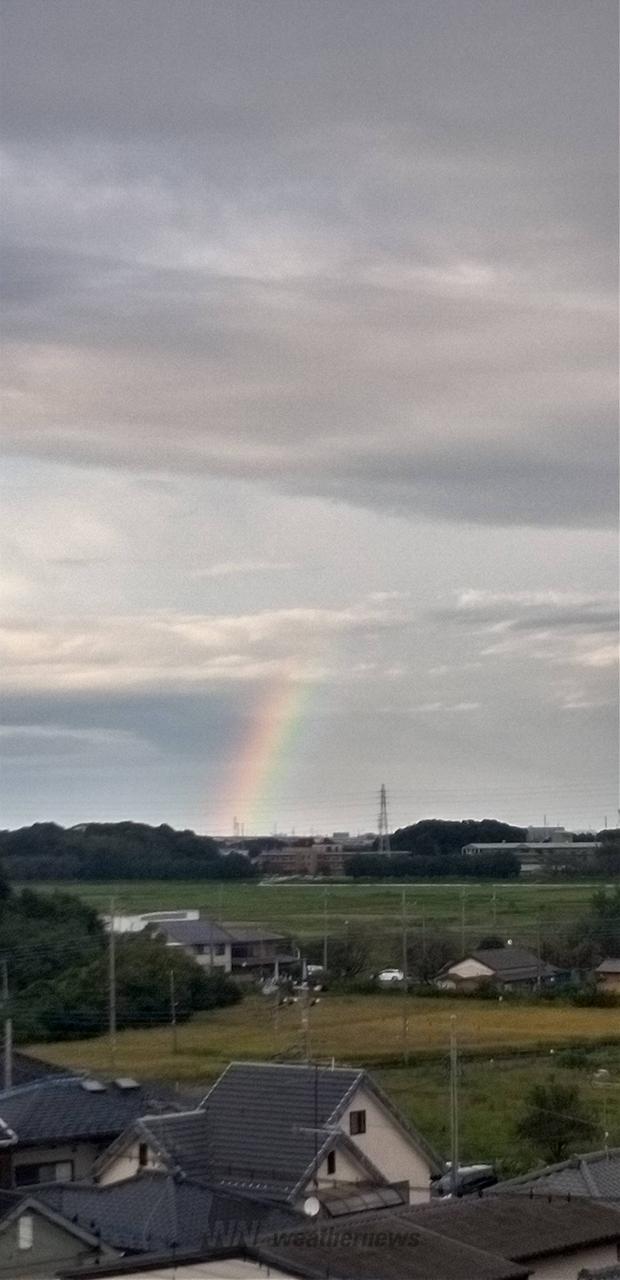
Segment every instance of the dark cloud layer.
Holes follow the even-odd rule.
[[[496,523],[597,525],[614,521],[616,504],[610,464],[615,451],[614,189],[616,71],[612,4],[443,0],[439,5],[400,3],[192,3],[10,0],[5,7],[4,100],[10,194],[6,211],[8,369],[12,412],[6,417],[9,449],[68,460],[262,478],[293,492],[321,494],[393,510]]]

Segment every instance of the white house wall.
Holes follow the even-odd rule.
[[[488,966],[483,964],[474,958],[467,958],[451,966],[447,972],[446,976],[455,976],[463,979],[472,978],[488,978],[493,976],[493,970]]]
[[[410,1203],[426,1202],[430,1197],[430,1167],[426,1156],[417,1150],[413,1140],[400,1126],[388,1110],[364,1086],[360,1086],[339,1122],[340,1127],[360,1150],[390,1182],[403,1181],[410,1182]],[[351,1111],[366,1110],[366,1134],[349,1135],[349,1118]]]
[[[107,1185],[128,1179],[136,1175],[141,1168],[155,1170],[163,1168],[159,1155],[147,1146],[147,1165],[140,1166],[139,1156],[140,1142],[135,1142],[112,1159],[99,1176],[98,1181],[101,1185]]]

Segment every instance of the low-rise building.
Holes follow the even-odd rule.
[[[620,995],[620,957],[609,957],[602,961],[597,967],[595,971],[596,980],[601,989]]]
[[[443,1173],[443,1163],[417,1130],[411,1126],[365,1070],[257,1063],[232,1063],[218,1080],[197,1109],[181,1114],[141,1118],[114,1144],[95,1167],[95,1175],[104,1185],[131,1177],[141,1168],[174,1170],[209,1184],[258,1195],[267,1200],[300,1209],[309,1193],[342,1200],[376,1191],[381,1192],[378,1204],[398,1203],[403,1197],[394,1184],[403,1185],[405,1201],[422,1202],[430,1199],[431,1179]]]
[[[153,936],[162,938],[168,946],[181,948],[203,967],[221,969],[224,973],[237,975],[250,974],[257,976],[278,973],[299,961],[299,950],[288,937],[277,932],[251,925],[245,927],[217,923],[211,920],[197,918],[190,921],[161,921],[148,925],[148,932]]]
[[[488,1194],[513,1196],[520,1194],[530,1197],[569,1197],[599,1200],[614,1206],[620,1205],[620,1147],[610,1147],[602,1150],[573,1155],[568,1159],[496,1184]]]
[[[113,917],[107,913],[101,916],[106,929],[110,930],[113,924],[115,933],[139,933],[149,926],[156,923],[194,921],[199,919],[200,913],[198,909],[175,909],[169,910],[150,911],[133,914],[123,914],[115,913]]]
[[[176,1253],[174,1271],[165,1257],[153,1258],[148,1268],[144,1257],[98,1270],[85,1268],[80,1274],[85,1280],[106,1275],[112,1280],[131,1275],[138,1280],[224,1280],[250,1280],[271,1275],[276,1280],[466,1280],[579,1280],[585,1268],[603,1276],[617,1264],[620,1235],[620,1214],[604,1206],[584,1203],[576,1213],[574,1204],[565,1199],[546,1203],[517,1198],[513,1204],[481,1200],[424,1207],[402,1206],[373,1214],[360,1209],[341,1218],[336,1225],[321,1219],[263,1235],[244,1249],[183,1257]]]
[[[21,1196],[0,1191],[0,1277],[5,1280],[41,1280],[58,1275],[61,1269],[94,1265],[99,1266],[118,1256],[117,1252],[102,1241],[91,1223],[82,1225],[63,1216],[35,1195]]]
[[[445,965],[435,979],[435,985],[446,990],[473,991],[482,985],[490,983],[506,991],[535,988],[542,985],[552,985],[562,977],[562,971],[544,961],[534,953],[522,948],[509,945],[501,948],[483,948],[473,951],[457,962]]]
[[[569,832],[541,840],[514,842],[473,842],[463,846],[461,851],[464,856],[491,854],[496,855],[510,853],[518,859],[523,873],[537,874],[547,865],[559,867],[579,863],[580,858],[591,856],[597,846],[595,842],[575,841]]]
[[[108,1083],[85,1076],[51,1076],[0,1092],[0,1185],[3,1189],[85,1177],[89,1174],[94,1162],[114,1139],[142,1114],[156,1109],[170,1111],[173,1105],[171,1091],[160,1094],[126,1077]]]

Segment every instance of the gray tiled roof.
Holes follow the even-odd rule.
[[[256,1252],[265,1266],[279,1267],[312,1280],[416,1280],[527,1280],[529,1269],[486,1251],[450,1239],[420,1227],[410,1220],[407,1209],[385,1211],[379,1214],[365,1214],[355,1221],[341,1220],[336,1224],[318,1223],[304,1232],[297,1230],[261,1241]]]
[[[549,977],[558,972],[556,967],[539,960],[536,954],[523,948],[511,946],[500,948],[479,949],[471,953],[475,959],[491,968],[498,977],[516,980],[527,977],[537,977],[540,971],[541,976]]]
[[[228,1194],[170,1174],[145,1171],[131,1179],[104,1186],[69,1184],[37,1187],[36,1197],[71,1221],[99,1235],[104,1242],[116,1248],[145,1253],[174,1248],[187,1250],[253,1244],[261,1233],[300,1223],[297,1215],[232,1193]]]
[[[177,1115],[142,1118],[139,1128],[167,1158],[168,1167],[181,1169],[189,1175],[253,1191],[285,1202],[313,1167],[316,1154],[334,1141],[326,1128],[365,1074],[358,1070],[255,1064],[232,1064],[221,1076],[197,1110]]]
[[[606,1150],[577,1155],[567,1160],[498,1184],[486,1194],[500,1195],[518,1193],[532,1196],[567,1195],[584,1197],[620,1206],[620,1148],[610,1148]]]
[[[65,1068],[23,1052],[13,1049],[12,1054],[12,1083],[13,1087],[54,1076],[78,1076],[79,1072],[70,1072]],[[0,1037],[0,1061],[3,1061],[4,1045],[3,1041]]]
[[[159,1152],[167,1168],[181,1170],[189,1176],[284,1202],[298,1195],[312,1175],[315,1165],[333,1146],[355,1150],[357,1159],[365,1164],[368,1180],[380,1184],[385,1179],[337,1126],[338,1119],[357,1087],[363,1083],[394,1116],[428,1160],[432,1172],[441,1172],[441,1162],[421,1136],[411,1128],[363,1070],[348,1068],[321,1068],[305,1065],[233,1063],[214,1085],[198,1109],[180,1114],[142,1117],[136,1127],[141,1137]]]
[[[124,1089],[113,1083],[106,1084],[100,1091],[90,1092],[86,1086],[88,1082],[84,1077],[50,1077],[0,1092],[0,1120],[16,1133],[19,1146],[31,1145],[82,1138],[109,1139],[117,1136],[141,1115],[160,1107],[159,1096],[146,1086]],[[172,1106],[168,1097],[165,1103],[167,1111]]]
[[[231,925],[222,925],[207,919],[182,921],[162,921],[149,926],[149,931],[165,934],[173,942],[183,945],[210,945],[283,940],[283,935],[256,927],[238,927]]]
[[[620,1213],[606,1205],[584,1200],[577,1209],[569,1199],[546,1199],[504,1195],[479,1198],[470,1197],[408,1208],[405,1212],[410,1221],[463,1244],[475,1246],[525,1264],[537,1258],[572,1249],[607,1243],[620,1243]]]
[[[598,973],[605,973],[620,974],[620,958],[610,957],[605,959],[597,966],[596,971]]]

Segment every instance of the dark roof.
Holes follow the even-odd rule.
[[[461,1200],[441,1202],[422,1206],[413,1206],[404,1211],[411,1222],[461,1243],[481,1248],[524,1264],[538,1258],[573,1249],[609,1243],[620,1243],[620,1215],[615,1209],[590,1201],[582,1201],[578,1207],[568,1199],[547,1199],[505,1195],[479,1198],[467,1197]]]
[[[151,932],[163,933],[173,942],[183,945],[210,945],[283,940],[282,934],[252,926],[240,928],[233,925],[223,925],[207,919],[181,921],[160,921],[149,924],[146,928]]]
[[[580,1271],[578,1276],[578,1280],[620,1280],[620,1261],[601,1268],[591,1269],[587,1268]]]
[[[296,1198],[311,1177],[315,1167],[333,1147],[346,1147],[365,1168],[368,1181],[379,1185],[386,1180],[343,1131],[336,1129],[338,1119],[358,1087],[363,1083],[393,1116],[426,1158],[432,1172],[443,1172],[440,1160],[420,1135],[411,1128],[363,1069],[321,1068],[306,1065],[234,1063],[219,1078],[199,1107],[186,1113],[143,1117],[134,1128],[158,1153],[169,1170],[181,1170],[189,1176],[283,1202]],[[107,1158],[126,1144],[127,1134],[99,1161],[99,1169],[105,1168]]]
[[[87,1139],[113,1139],[145,1112],[172,1107],[168,1096],[164,1102],[150,1087],[142,1085],[125,1088],[114,1082],[104,1084],[85,1077],[53,1076],[0,1092],[0,1121],[16,1133],[18,1146],[37,1145],[60,1140]]]
[[[490,1190],[494,1195],[519,1193],[532,1196],[569,1195],[602,1201],[620,1206],[620,1147],[577,1155],[565,1161],[545,1167],[498,1184]]]
[[[14,1049],[12,1055],[12,1083],[13,1087],[54,1076],[78,1075],[78,1072],[68,1072],[67,1069]],[[0,1038],[0,1063],[3,1063],[4,1043]]]
[[[499,948],[478,949],[469,953],[464,959],[473,958],[491,969],[499,978],[516,981],[529,978],[544,977],[551,977],[560,971],[556,967],[540,960],[536,954],[523,948],[511,946]],[[441,972],[445,973],[454,968],[455,964],[449,964]]]
[[[70,1221],[98,1234],[104,1242],[116,1248],[144,1252],[172,1249],[197,1250],[224,1244],[231,1247],[253,1244],[262,1232],[298,1225],[300,1218],[293,1213],[234,1193],[226,1193],[175,1175],[153,1171],[143,1171],[133,1178],[104,1186],[70,1183],[37,1187],[36,1197]]]
[[[279,1267],[312,1280],[412,1280],[526,1280],[529,1270],[502,1258],[420,1227],[410,1219],[408,1208],[361,1215],[361,1219],[316,1224],[304,1231],[297,1229],[260,1241],[256,1253],[265,1266]]]
[[[208,1120],[210,1161],[222,1179],[229,1177],[235,1185],[257,1184],[273,1195],[289,1199],[305,1185],[315,1166],[336,1141],[333,1130],[351,1098],[360,1085],[364,1085],[385,1105],[427,1158],[433,1171],[441,1171],[441,1162],[419,1134],[409,1126],[364,1070],[349,1068],[326,1068],[304,1065],[253,1063],[232,1063],[212,1087],[202,1105]],[[369,1167],[369,1174],[382,1180],[375,1170]],[[345,1141],[345,1134],[339,1133],[338,1143]],[[354,1145],[356,1156],[363,1159],[358,1148]]]
[[[89,1245],[97,1257],[97,1261],[105,1263],[112,1256],[116,1256],[115,1251],[98,1237],[97,1233],[91,1228],[69,1219],[59,1213],[57,1209],[33,1192],[0,1192],[0,1233],[10,1228],[12,1222],[18,1221],[24,1213],[38,1214],[84,1244]]]

